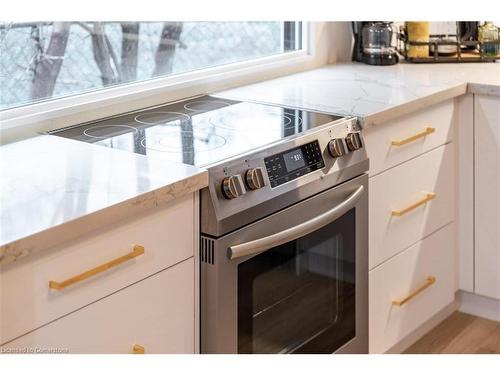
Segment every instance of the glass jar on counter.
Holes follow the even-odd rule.
[[[411,58],[425,58],[429,57],[429,45],[430,31],[429,29],[430,23],[426,21],[422,22],[406,21],[405,23],[406,35],[407,33],[409,43],[407,47],[407,56]],[[421,45],[415,45],[410,42],[420,42],[425,43]]]
[[[499,53],[499,45],[500,39],[499,32],[499,28],[495,26],[492,22],[488,21],[484,25],[479,26],[479,41],[481,44],[481,52],[484,56],[489,57],[496,57]],[[495,43],[489,43],[483,44],[486,42],[497,42]]]

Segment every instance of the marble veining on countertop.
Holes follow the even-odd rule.
[[[344,63],[324,67],[217,93],[216,95],[241,100],[253,100],[306,109],[348,115],[357,116],[364,125],[375,124],[427,106],[434,103],[464,94],[467,90],[478,93],[500,95],[500,63],[425,64],[399,64],[391,66],[374,66],[358,63]]]
[[[206,171],[192,166],[162,160],[48,135],[43,135],[0,147],[0,263],[8,262],[39,249],[46,248],[116,221],[136,214],[207,186],[208,176]]]

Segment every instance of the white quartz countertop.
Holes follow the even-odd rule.
[[[5,145],[0,147],[0,263],[8,262],[39,249],[46,248],[146,210],[207,186],[208,176],[206,170],[186,165],[153,158],[49,135],[44,135]]]
[[[359,117],[360,122],[365,125],[376,124],[462,94],[468,91],[482,94],[500,95],[500,63],[425,64],[407,64],[403,63],[391,66],[372,66],[360,63],[345,63],[343,64],[329,65],[321,68],[217,93],[217,95],[235,99],[259,101],[306,109]]]
[[[0,263],[12,261],[19,257],[87,233],[94,229],[132,215],[207,186],[208,176],[206,171],[195,167],[170,162],[53,136],[44,135],[0,147]],[[371,66],[358,63],[346,63],[327,66],[317,69],[222,92],[216,95],[242,100],[251,100],[332,113],[358,116],[363,125],[373,125],[468,92],[496,95],[500,95],[500,63],[464,64],[400,64],[393,66]]]

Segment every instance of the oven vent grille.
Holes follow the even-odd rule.
[[[201,261],[210,264],[214,264],[214,240],[210,238],[201,236],[200,251],[200,255]]]

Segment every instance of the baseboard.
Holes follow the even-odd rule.
[[[459,311],[469,314],[496,321],[500,322],[500,300],[495,299],[471,293],[463,291],[458,292],[458,297],[460,304]]]
[[[454,312],[458,310],[460,306],[460,300],[457,292],[454,301],[441,310],[428,320],[422,325],[416,329],[402,340],[385,352],[387,354],[399,354],[403,352],[426,334],[434,328],[440,323],[447,318]]]

